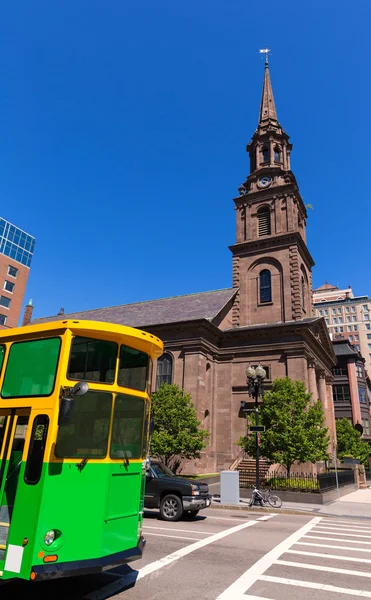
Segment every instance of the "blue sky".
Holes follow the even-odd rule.
[[[308,220],[308,244],[316,264],[313,274],[314,287],[327,280],[340,286],[352,285],[355,294],[371,294],[369,271],[370,163],[370,52],[368,43],[371,14],[370,0],[325,2],[218,0],[80,1],[21,0],[3,5],[0,38],[0,183],[1,215],[36,237],[36,249],[25,299],[33,298],[36,316],[56,314],[61,306],[70,311],[229,287],[232,276],[230,246],[235,240],[235,213],[232,200],[248,173],[248,157],[244,149],[257,124],[264,64],[257,50],[267,45],[272,49],[271,75],[279,119],[293,142],[292,166],[305,202],[314,205]]]

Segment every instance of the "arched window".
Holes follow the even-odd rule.
[[[302,275],[301,281],[302,299],[302,307],[305,311],[305,281],[303,276]]]
[[[259,291],[260,303],[272,302],[271,276],[271,272],[267,269],[260,271],[259,280]]]
[[[262,148],[263,162],[269,162],[269,148],[270,147],[266,146]]]
[[[156,391],[163,384],[171,384],[172,382],[173,360],[171,355],[165,353],[158,359],[157,363],[156,386]]]
[[[270,210],[268,206],[264,206],[259,209],[257,214],[258,216],[258,237],[271,234],[271,223]]]
[[[274,161],[277,162],[281,162],[281,155],[280,148],[279,146],[275,146],[274,149]]]

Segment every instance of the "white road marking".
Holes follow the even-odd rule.
[[[172,538],[182,540],[198,541],[201,538],[186,537],[174,535],[168,535],[164,534],[156,533],[145,532],[145,537],[146,535],[153,536],[161,537]]]
[[[306,538],[310,538],[313,539],[331,541],[340,541],[346,543],[352,542],[353,543],[369,545],[371,544],[371,542],[362,541],[356,540],[346,540],[342,538],[325,537],[321,536],[313,535],[305,535],[302,537]],[[313,533],[315,533],[314,530]]]
[[[292,567],[303,568],[313,570],[329,572],[348,575],[353,575],[361,577],[371,578],[371,572],[366,572],[354,570],[318,565],[315,565],[307,563],[300,563],[282,560],[277,560],[272,564],[287,566]]]
[[[93,592],[83,597],[86,600],[103,600],[113,595],[146,576],[190,554],[195,551],[200,549],[219,540],[239,532],[249,527],[259,524],[255,519],[220,532],[210,537],[199,540],[192,544],[185,546],[174,552],[158,560],[148,564],[137,571],[133,571],[129,574],[121,578],[115,582],[101,588],[101,590]]]
[[[336,529],[335,531],[336,531],[341,535],[345,537],[355,537],[362,538],[371,539],[371,535],[366,535],[355,533],[343,533],[343,529],[340,530]],[[313,533],[318,532],[323,534],[328,533],[331,535],[334,535],[334,531],[335,530],[327,527],[323,527],[317,526],[313,531]]]
[[[345,550],[363,552],[363,553],[367,552],[370,553],[371,549],[350,547],[351,546],[342,546],[327,544],[319,544],[317,543],[305,542],[300,541],[293,545],[298,545],[313,546],[317,548],[328,548]],[[308,537],[310,536],[305,536]]]
[[[323,517],[323,523],[334,524],[342,524],[353,525],[354,522],[354,526],[366,527],[371,530],[371,525],[369,526],[366,524],[370,521],[365,520],[365,522],[353,520],[354,519],[349,519],[345,520],[328,518]]]
[[[313,529],[313,527],[321,521],[321,517],[315,517],[310,521],[267,553],[253,565],[239,578],[223,592],[218,596],[217,600],[236,600],[236,598],[243,595],[261,576],[279,557],[305,534]]]
[[[204,535],[213,535],[219,532],[204,532],[196,530],[181,529],[175,528],[160,527],[150,526],[145,526],[144,528],[144,532],[146,532],[148,528],[149,529],[159,530],[170,531],[182,532],[191,533],[198,533]]]
[[[363,590],[352,589],[339,587],[330,585],[317,583],[306,581],[288,579],[280,577],[272,576],[268,576],[262,575],[260,578],[261,581],[266,581],[266,582],[283,584],[319,590],[339,593],[347,595],[360,596],[364,597],[371,598],[371,593]]]
[[[242,600],[272,600],[265,597],[249,595],[244,595],[239,599]],[[234,600],[238,600],[237,598]]]
[[[358,527],[349,527],[337,525],[332,526],[324,525],[320,527],[316,527],[316,529],[325,529],[335,531],[337,531],[341,533],[344,531],[354,531],[357,533],[370,533],[371,535],[371,529],[362,528]]]
[[[323,525],[327,525],[327,524],[332,527],[332,525],[339,526],[340,524],[340,530],[343,526],[347,526],[352,528],[351,529],[366,531],[370,531],[371,533],[371,527],[367,527],[357,522],[358,523],[354,525],[348,521],[347,523],[343,522],[331,521],[326,521],[328,522],[323,522]]]
[[[371,559],[360,558],[336,555],[314,552],[295,550],[290,549],[285,552],[300,555],[309,556],[339,560],[350,561],[352,562],[371,563]],[[349,548],[346,549],[349,550]]]
[[[219,517],[211,515],[204,515],[208,518],[206,519],[211,519],[227,521],[231,521],[235,522],[239,520],[244,520],[242,521],[247,522],[247,518],[243,517],[239,517],[237,516],[233,518],[231,517]]]
[[[276,515],[273,514],[271,515],[263,516],[257,519],[259,521],[266,521],[270,519],[274,516]]]

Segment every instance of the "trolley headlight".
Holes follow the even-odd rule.
[[[54,541],[56,537],[56,532],[53,530],[51,530],[47,532],[44,537],[44,543],[48,546],[50,546]]]
[[[192,495],[200,495],[200,489],[198,485],[196,484],[192,484]]]

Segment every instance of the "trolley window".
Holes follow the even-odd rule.
[[[82,458],[86,457],[97,458],[104,458],[107,454],[108,439],[109,433],[112,402],[112,394],[98,391],[89,391],[84,396],[76,397],[74,399],[67,423],[63,424],[59,427],[58,435],[55,450],[55,455],[60,458]]]
[[[146,405],[143,399],[134,396],[123,394],[118,394],[115,401],[110,454],[111,458],[120,458],[124,457],[131,458],[140,458],[143,445],[143,436],[145,409]]]
[[[115,377],[116,360],[118,351],[118,347],[117,343],[81,337],[75,337],[72,342],[70,358],[67,376],[70,379],[83,380],[113,384]]]
[[[145,391],[149,358],[147,354],[135,349],[123,345],[120,349],[120,359],[118,381],[118,385],[142,391]]]
[[[51,338],[20,342],[16,342],[11,345],[1,394],[3,398],[31,397],[50,396],[54,388],[61,342],[60,338]]]
[[[35,417],[31,434],[31,438],[24,478],[26,483],[36,485],[39,481],[41,476],[45,451],[47,435],[49,424],[49,419],[48,415],[42,414]]]

